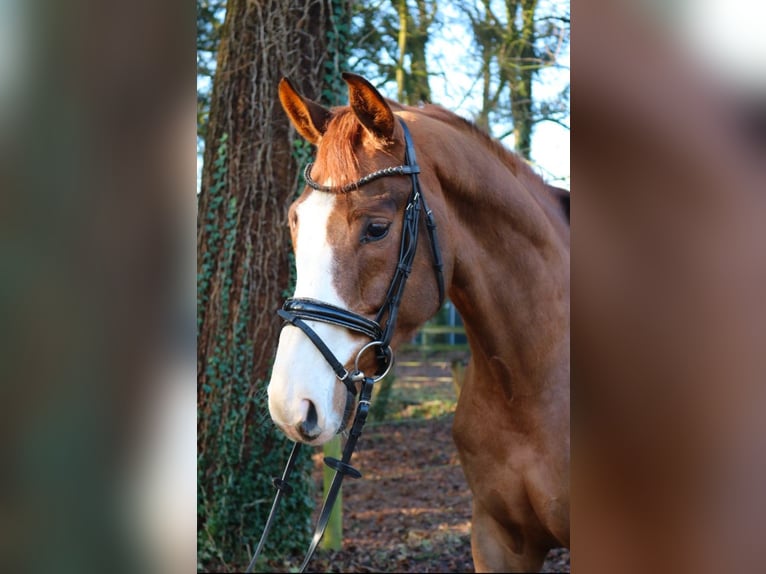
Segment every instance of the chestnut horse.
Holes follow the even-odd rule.
[[[317,148],[316,162],[306,171],[311,184],[288,211],[297,268],[296,300],[322,302],[372,320],[386,298],[399,258],[404,212],[414,187],[408,175],[387,170],[384,177],[363,177],[402,164],[405,156],[405,126],[409,129],[419,165],[419,184],[439,231],[438,240],[421,233],[401,301],[390,346],[411,340],[419,327],[440,309],[439,278],[463,318],[472,354],[454,418],[453,435],[473,498],[471,546],[476,571],[538,571],[549,548],[569,545],[569,347],[569,242],[568,193],[548,186],[519,158],[471,124],[439,106],[408,107],[386,99],[362,77],[344,73],[351,106],[328,109],[299,95],[286,79],[279,84],[280,101],[297,131]],[[336,379],[336,372],[302,329],[287,324],[282,330],[268,393],[271,417],[290,439],[319,446],[344,430],[349,419],[346,389]],[[336,324],[306,321],[349,372],[368,338]],[[444,275],[434,273],[434,256],[428,240],[439,243]],[[374,370],[374,353],[367,353],[357,368]]]

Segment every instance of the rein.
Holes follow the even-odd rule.
[[[303,174],[308,186],[320,192],[349,192],[382,177],[410,175],[412,184],[412,190],[405,208],[398,263],[383,303],[374,320],[348,310],[316,300],[304,298],[289,298],[277,313],[284,321],[302,330],[316,347],[331,367],[339,380],[347,389],[347,413],[353,412],[351,406],[357,394],[357,383],[361,384],[356,412],[341,459],[326,457],[323,462],[336,471],[324,502],[312,541],[299,571],[304,572],[323,535],[344,477],[361,478],[361,473],[350,465],[350,460],[367,418],[374,384],[387,375],[394,363],[394,355],[390,345],[394,332],[405,284],[412,269],[418,240],[420,218],[423,211],[432,251],[439,295],[439,308],[444,301],[445,291],[442,262],[435,222],[422,193],[418,176],[420,172],[410,132],[405,122],[399,118],[405,137],[405,165],[380,169],[339,189],[321,185],[310,177],[312,164],[308,164]],[[322,322],[338,326],[363,334],[371,339],[357,354],[352,372],[348,371],[311,327],[307,324],[306,320]],[[302,443],[295,442],[282,477],[272,479],[277,492],[261,538],[246,572],[252,572],[272,525],[281,497],[293,491],[288,482]],[[360,357],[370,348],[375,348],[379,371],[373,376],[366,376],[359,368]],[[339,433],[349,425],[345,414]],[[385,327],[380,326],[386,317]]]

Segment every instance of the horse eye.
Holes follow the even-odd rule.
[[[372,241],[376,241],[384,238],[387,234],[390,226],[390,222],[370,222],[365,230],[365,234],[361,241],[365,243]]]

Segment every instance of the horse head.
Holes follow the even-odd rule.
[[[316,161],[305,170],[307,188],[289,209],[288,218],[297,271],[296,291],[280,313],[287,322],[282,329],[268,391],[270,416],[290,439],[315,445],[325,443],[347,427],[356,408],[355,395],[363,377],[379,377],[393,362],[391,347],[413,336],[418,327],[438,311],[445,292],[438,241],[431,230],[434,222],[423,196],[428,195],[438,217],[442,209],[441,199],[419,182],[435,181],[435,176],[417,175],[429,168],[426,156],[418,149],[419,167],[408,129],[392,110],[408,115],[397,103],[388,101],[363,77],[347,73],[342,76],[348,86],[350,106],[328,109],[301,96],[286,78],[279,83],[280,102],[298,133],[317,147]],[[418,241],[418,225],[423,222],[429,233]],[[450,272],[449,253],[445,275]]]

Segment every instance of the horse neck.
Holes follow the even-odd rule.
[[[477,139],[470,141],[442,137],[434,166],[451,222],[449,233],[455,258],[449,292],[464,321],[475,364],[485,367],[505,384],[513,386],[512,394],[533,394],[555,380],[562,381],[568,377],[569,328],[569,250],[568,227],[557,204],[540,178],[513,156],[504,157],[498,150],[482,148],[485,144],[478,136],[465,136]]]

